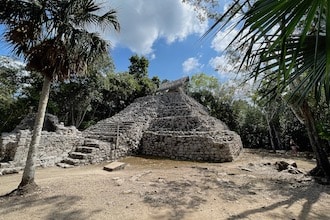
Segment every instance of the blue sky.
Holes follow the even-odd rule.
[[[113,31],[103,32],[102,36],[111,42],[112,46],[110,53],[115,63],[116,68],[116,72],[128,71],[129,59],[133,54],[143,55],[149,59],[149,76],[158,76],[162,79],[174,80],[189,75],[201,72],[216,76],[223,81],[234,76],[230,72],[223,52],[225,47],[233,35],[225,32],[220,32],[214,37],[200,40],[201,35],[206,31],[211,23],[210,21],[201,22],[197,17],[197,13],[195,9],[179,0],[102,0],[104,7],[110,7],[116,9],[121,28],[120,34]],[[0,55],[13,56],[10,50],[1,39],[0,44]],[[220,8],[223,8],[226,1],[221,1]],[[0,33],[3,34],[3,28],[0,26]],[[222,71],[215,71],[219,66]]]
[[[199,36],[189,36],[187,39],[181,42],[175,42],[171,44],[167,44],[164,39],[160,39],[155,42],[153,46],[155,49],[155,58],[151,58],[149,54],[145,55],[149,60],[149,76],[158,76],[162,79],[174,80],[178,78],[200,72],[205,72],[212,75],[220,76],[208,63],[211,58],[216,55],[216,52],[208,48],[204,50],[203,46],[204,42],[201,41]],[[136,53],[127,48],[121,47],[116,47],[110,52],[116,64],[116,71],[120,72],[125,71],[130,64],[128,58]],[[184,70],[184,65],[185,61],[191,68],[191,70]],[[193,62],[197,59],[197,63]],[[189,61],[191,61],[190,66]]]

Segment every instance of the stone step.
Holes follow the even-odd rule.
[[[97,140],[93,139],[84,138],[84,142],[83,145],[86,146],[92,147],[99,148],[99,144]]]
[[[193,113],[189,110],[184,110],[176,111],[172,110],[174,111],[164,111],[159,113],[158,117],[166,117],[181,116],[191,116],[192,114]]]
[[[1,162],[0,164],[0,168],[10,168],[11,166],[11,164],[6,162]]]
[[[89,138],[105,141],[108,142],[112,142],[112,143],[116,142],[117,137],[104,135],[93,134],[89,134],[84,137]]]
[[[159,109],[161,110],[176,109],[191,109],[191,107],[186,104],[181,104],[183,105],[168,105],[160,106]]]
[[[100,124],[98,124],[97,123],[98,127],[103,127],[114,128],[118,128],[118,125],[116,124],[112,124],[106,123],[102,124],[104,123]],[[134,123],[130,124],[119,124],[119,128],[127,128],[131,127]]]
[[[77,166],[81,164],[85,164],[88,162],[85,160],[75,159],[71,158],[67,158],[63,160],[62,159],[61,163],[67,164],[75,166]]]
[[[120,125],[131,125],[135,123],[134,121],[121,121],[123,122],[119,122],[119,126]],[[107,124],[117,125],[118,123],[118,122],[108,122]]]
[[[85,154],[87,153],[75,152],[69,152],[69,157],[73,159],[77,159],[82,160],[82,159],[86,159],[91,155]]]
[[[77,147],[75,150],[75,152],[85,153],[89,154],[93,152],[95,149],[95,147],[83,146],[79,146],[81,147]]]
[[[96,132],[102,131],[100,132],[107,130],[105,131],[109,131],[116,132],[118,129],[118,124],[108,123],[104,122],[106,123],[99,123],[91,127],[92,128],[87,129],[87,131],[98,131]],[[134,122],[130,123],[120,124],[119,126],[119,131],[126,131],[132,127],[133,124],[134,126]]]
[[[20,170],[23,170],[23,167],[15,167],[11,168],[8,168],[0,169],[0,176],[2,175],[15,174],[19,173]]]
[[[96,131],[88,131],[90,132],[86,132],[86,136],[88,137],[89,136],[100,136],[115,137],[116,139],[117,135],[117,132],[110,132],[98,131],[100,132]]]
[[[74,166],[75,165],[71,165],[67,163],[60,163],[62,162],[55,164],[59,167],[64,168],[73,168]]]
[[[101,129],[99,128],[106,130],[117,130],[118,128],[117,126],[107,125],[98,125],[97,127],[93,127],[90,129],[88,130],[90,130]],[[119,126],[119,130],[126,130],[130,128],[132,126]]]
[[[104,122],[102,123],[95,124],[99,127],[113,127],[117,128],[119,124],[119,127],[125,127],[123,128],[128,127],[129,127],[133,125],[134,123],[135,122],[129,123],[119,123],[121,124],[113,123]]]
[[[101,146],[97,143],[94,143],[84,142],[83,146],[89,147],[92,148],[98,148]]]
[[[116,138],[117,137],[117,133],[113,132],[109,133],[111,132],[101,132],[103,131],[97,132],[98,131],[94,131],[92,132],[86,132],[85,134],[85,138],[89,138],[94,139],[96,138],[90,138],[92,137],[99,136],[103,136]]]
[[[119,133],[120,134],[125,133],[128,131],[126,130],[121,130],[117,131],[117,129],[112,130],[101,128],[97,128],[99,129],[88,130],[90,131],[86,132],[87,133],[97,134],[102,135],[115,136]]]

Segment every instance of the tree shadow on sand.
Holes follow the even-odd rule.
[[[168,208],[169,212],[165,219],[176,220],[183,219],[187,214],[196,210],[202,204],[207,201],[201,197],[203,196],[196,196],[196,191],[200,190],[200,186],[194,181],[186,180],[182,180],[174,181],[163,181],[159,182],[155,181],[153,186],[157,186],[153,191],[147,191],[144,196],[144,202],[148,204],[154,208]],[[158,216],[156,219],[160,218]]]
[[[317,213],[313,207],[317,203],[322,202],[319,198],[330,195],[330,186],[322,185],[312,181],[299,181],[293,176],[289,176],[281,178],[274,177],[262,179],[254,179],[253,175],[237,174],[225,174],[214,169],[199,167],[192,167],[196,172],[190,173],[196,177],[193,181],[188,178],[184,178],[175,181],[157,180],[153,182],[155,187],[153,191],[146,192],[144,196],[144,202],[155,208],[168,208],[171,216],[166,219],[176,220],[183,219],[188,214],[197,211],[201,205],[208,202],[206,198],[216,189],[219,197],[228,202],[238,201],[242,198],[249,200],[253,203],[257,199],[266,192],[270,192],[271,196],[281,196],[286,197],[279,201],[275,201],[268,205],[265,202],[261,207],[249,209],[248,208],[244,211],[227,218],[227,220],[242,219],[253,218],[253,214],[264,214],[275,219],[289,218],[294,219],[305,220],[313,218],[320,219],[329,219],[329,212],[325,213]],[[290,213],[288,209],[298,201],[302,207],[300,212],[297,214]],[[242,178],[246,180],[237,184],[231,180],[233,178]],[[271,211],[280,208],[283,213],[272,213]],[[259,180],[263,182],[264,188],[260,188],[260,184]],[[327,210],[325,206],[324,210]]]
[[[58,219],[89,219],[96,213],[101,210],[96,210],[90,213],[85,213],[83,209],[72,209],[72,205],[73,206],[81,201],[82,197],[74,196],[58,195],[47,197],[40,197],[39,194],[43,192],[39,192],[24,196],[7,196],[9,195],[0,196],[0,216],[6,218],[6,215],[11,214],[16,212],[21,214],[26,209],[34,209],[34,218],[40,218],[49,220]],[[39,212],[41,216],[35,217]]]
[[[318,202],[322,194],[326,194],[330,195],[330,190],[329,186],[321,185],[314,182],[306,184],[293,184],[292,182],[282,181],[276,181],[276,184],[270,184],[269,190],[276,194],[289,197],[289,198],[272,204],[253,209],[247,210],[243,212],[228,218],[228,220],[245,219],[254,214],[261,213],[265,213],[269,212],[274,209],[283,207],[287,209],[299,201],[304,201],[299,215],[294,217],[293,219],[305,220],[313,218],[309,215],[313,213],[315,219],[329,219],[329,213],[318,213],[312,212],[312,206]],[[289,217],[287,213],[283,213],[283,217]],[[281,216],[274,216],[275,219]]]
[[[329,219],[329,213],[315,213],[312,208],[313,205],[319,202],[320,198],[325,195],[330,195],[330,185],[322,185],[308,178],[304,181],[296,179],[292,176],[289,178],[274,177],[266,178],[262,180],[265,185],[265,190],[275,196],[279,195],[287,197],[287,198],[269,205],[264,205],[259,208],[250,209],[235,215],[228,218],[228,220],[245,219],[254,214],[261,213],[265,213],[269,214],[269,212],[278,208],[283,208],[287,209],[299,201],[302,206],[301,210],[298,216],[294,216],[292,219],[306,220],[311,218],[311,213],[315,219]],[[206,184],[215,184],[219,186],[219,196],[228,201],[235,201],[246,195],[253,203],[253,196],[255,195],[264,193],[265,192],[256,186],[257,183],[260,179],[249,178],[249,175],[239,175],[247,180],[244,183],[238,184],[232,181],[221,178],[209,178],[210,176],[201,180]],[[273,218],[288,218],[288,213],[283,212],[283,216],[273,216]],[[204,172],[213,172],[217,176],[217,172],[210,170],[205,170]],[[291,175],[295,174],[287,174]]]

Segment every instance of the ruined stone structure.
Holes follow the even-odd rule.
[[[188,79],[184,78],[162,86],[156,95],[139,98],[125,109],[112,117],[101,121],[82,132],[78,131],[74,128],[67,128],[62,125],[55,125],[55,130],[51,132],[43,131],[38,157],[38,164],[44,166],[52,165],[56,163],[60,166],[65,167],[115,160],[122,157],[139,153],[146,155],[159,156],[173,159],[218,162],[232,161],[238,156],[242,148],[240,137],[235,132],[228,130],[227,126],[219,120],[208,115],[204,107],[183,92],[181,88]],[[0,149],[0,159],[7,164],[22,166],[26,157],[30,135],[30,130],[19,130],[15,133],[2,134]],[[0,163],[0,172],[3,167],[5,163]]]
[[[240,153],[242,146],[240,138],[235,132],[228,130],[227,126],[219,120],[209,116],[202,106],[190,97],[179,91],[161,94],[157,98],[157,117],[153,118],[148,129],[144,132],[141,146],[142,154],[149,155],[167,157],[174,159],[217,162],[225,162],[234,160]]]
[[[68,154],[70,152],[78,146],[82,145],[83,141],[82,133],[74,127],[66,127],[62,124],[52,124],[48,126],[47,123],[50,123],[47,116],[45,122],[45,127],[51,129],[51,131],[42,130],[40,145],[38,149],[37,158],[36,162],[38,166],[53,166],[57,163],[61,162]],[[30,126],[31,117],[27,117],[12,133],[2,133],[0,143],[0,175],[5,174],[14,173],[20,170],[24,167],[32,134]]]

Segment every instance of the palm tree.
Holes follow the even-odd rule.
[[[116,11],[110,10],[101,14],[99,6],[92,0],[21,0],[0,0],[1,5],[0,14],[0,23],[6,26],[4,35],[6,40],[13,45],[14,51],[17,55],[24,57],[28,69],[36,71],[42,74],[44,78],[38,109],[31,141],[28,153],[26,164],[21,182],[18,187],[18,191],[33,189],[37,186],[34,180],[36,152],[39,144],[50,89],[50,85],[53,80],[62,80],[67,78],[73,74],[81,74],[86,73],[87,66],[99,57],[107,53],[108,48],[108,44],[95,33],[89,32],[87,29],[94,25],[98,27],[105,28],[111,27],[118,31],[120,27],[116,17]]]
[[[244,53],[240,68],[247,67],[250,73],[250,78],[263,79],[263,87],[267,89],[266,97],[271,97],[274,99],[286,92],[291,94],[288,101],[293,108],[302,117],[307,129],[312,147],[317,159],[317,166],[327,178],[330,182],[330,164],[323,146],[318,136],[314,119],[313,114],[306,99],[312,94],[316,101],[320,101],[323,96],[330,105],[330,1],[326,0],[233,0],[231,6],[215,23],[206,34],[208,34],[213,31],[218,31],[228,27],[241,29],[230,46],[240,49]]]
[[[311,92],[315,92],[315,98],[319,99],[320,93],[324,91],[328,102],[330,102],[330,44],[325,42],[330,42],[330,17],[330,13],[327,9],[330,2],[322,0],[311,1],[307,0],[234,0],[231,6],[215,23],[206,34],[208,34],[214,30],[218,31],[226,27],[230,24],[233,28],[238,27],[240,30],[235,39],[240,39],[231,43],[231,46],[239,48],[245,53],[242,61],[242,65],[249,66],[252,77],[262,76],[270,72],[271,75],[275,75],[279,82],[277,89],[281,91],[285,90],[289,84],[299,77],[305,74],[307,70],[311,70],[297,86],[296,91],[304,98]],[[239,16],[235,23],[232,22],[236,16]],[[278,77],[274,72],[283,77]]]

